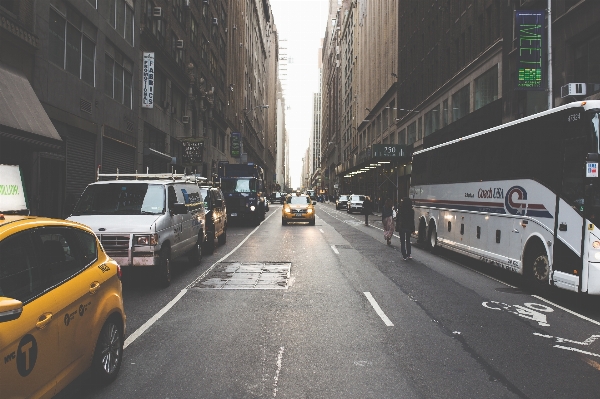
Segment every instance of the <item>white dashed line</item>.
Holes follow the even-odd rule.
[[[324,231],[321,229],[319,229],[320,232],[324,234]]]
[[[334,253],[339,255],[339,251],[337,249],[335,245],[331,245],[331,247],[334,252]]]
[[[394,326],[394,325],[391,321],[385,314],[380,307],[373,297],[370,292],[364,292],[364,294],[367,298],[372,306],[376,312],[387,326]]]

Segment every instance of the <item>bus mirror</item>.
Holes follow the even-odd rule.
[[[588,153],[587,156],[587,161],[599,161],[600,159],[600,154],[596,153]]]

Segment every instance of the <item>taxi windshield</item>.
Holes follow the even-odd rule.
[[[288,198],[288,204],[310,204],[310,198],[303,196],[292,196]]]
[[[112,183],[110,184],[96,184],[88,186],[82,195],[73,212],[72,216],[85,215],[129,215],[152,214],[163,214],[165,211],[165,188],[161,185],[155,185],[143,183]]]

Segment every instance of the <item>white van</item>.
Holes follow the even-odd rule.
[[[204,242],[206,238],[204,206],[197,183],[178,179],[120,180],[101,181],[88,185],[68,219],[90,226],[98,237],[108,255],[119,263],[120,267],[153,267],[162,286],[169,286],[171,279],[171,268],[170,261],[181,256],[188,256],[191,263],[195,265],[200,261]]]

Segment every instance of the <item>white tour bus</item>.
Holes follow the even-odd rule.
[[[596,295],[600,294],[600,184],[598,164],[600,156],[600,100],[568,104],[449,142],[414,152],[413,158],[410,195],[413,199],[418,237],[430,249],[444,247],[523,275],[527,283],[537,290],[543,290],[551,285],[573,291]]]

